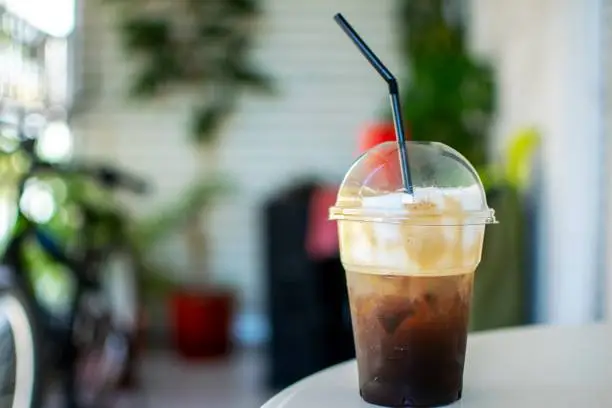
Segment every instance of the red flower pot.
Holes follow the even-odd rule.
[[[173,321],[173,334],[175,345],[179,354],[186,358],[195,359],[224,356],[231,350],[231,328],[234,305],[234,296],[231,292],[219,290],[211,290],[209,291],[185,291],[175,293],[171,299],[171,314]]]

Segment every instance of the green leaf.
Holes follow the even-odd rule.
[[[224,62],[224,72],[229,75],[232,81],[256,91],[271,94],[275,93],[275,89],[273,83],[272,78],[266,75],[261,71],[250,65],[246,60],[246,53],[252,44],[251,40],[248,36],[238,35],[231,39],[231,43],[229,51]]]
[[[225,0],[228,7],[235,13],[246,15],[255,15],[261,12],[258,2],[255,0]]]
[[[158,298],[178,289],[181,286],[171,278],[172,274],[172,267],[165,265],[159,265],[146,261],[139,265],[139,285],[145,298]]]
[[[122,29],[127,49],[134,51],[144,51],[153,52],[167,46],[170,42],[170,27],[169,22],[155,19],[139,18],[134,18],[125,22]]]
[[[222,125],[229,115],[230,111],[229,107],[222,104],[217,104],[197,109],[193,113],[193,123],[192,127],[194,140],[200,144],[210,144],[214,142]]]
[[[521,129],[511,140],[506,150],[506,156],[505,177],[517,190],[522,191],[527,187],[530,181],[530,176],[532,172],[533,158],[541,140],[539,132],[533,128]]]
[[[138,74],[137,74],[131,89],[130,90],[130,95],[134,97],[143,99],[150,98],[157,94],[158,90],[162,85],[165,82],[163,77],[154,69],[150,68],[146,68]]]
[[[484,166],[476,169],[476,170],[486,191],[497,186],[498,186],[504,182],[504,178],[503,169],[501,166]]]
[[[131,90],[131,96],[144,99],[154,97],[161,87],[175,79],[180,77],[181,73],[180,68],[174,59],[172,54],[160,48],[152,57],[155,61],[148,64],[137,74]]]
[[[233,34],[233,30],[229,27],[225,25],[219,24],[207,24],[199,29],[199,34],[202,39],[208,41],[216,41],[220,39],[224,39],[229,37]]]
[[[231,73],[234,79],[241,84],[259,92],[270,94],[274,94],[277,90],[274,86],[272,78],[254,69],[244,66],[236,67],[235,66]]]

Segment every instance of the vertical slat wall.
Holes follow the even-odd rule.
[[[272,194],[299,177],[313,175],[337,183],[356,156],[356,137],[365,124],[373,119],[387,104],[386,87],[362,58],[331,18],[337,12],[342,10],[393,69],[400,70],[393,34],[393,0],[374,1],[360,0],[311,0],[305,1],[267,0],[255,57],[276,80],[279,92],[276,97],[245,96],[239,111],[222,136],[217,155],[220,169],[234,182],[236,193],[218,204],[207,227],[212,247],[211,267],[216,281],[234,285],[240,290],[242,310],[253,316],[263,312],[263,251],[261,239],[262,204]],[[118,14],[105,1],[85,0],[83,14],[84,89],[90,90],[86,111],[75,118],[75,131],[80,155],[112,158],[156,181],[154,197],[132,202],[138,215],[153,212],[163,204],[177,198],[185,187],[198,174],[198,155],[188,140],[190,100],[199,96],[196,92],[173,95],[150,102],[135,102],[126,98],[132,61],[123,52],[116,28],[120,22]],[[160,257],[169,265],[171,273],[186,281],[202,280],[202,271],[188,271],[185,252],[179,236],[160,248]],[[260,318],[247,316],[246,321],[252,322]]]
[[[606,216],[604,245],[602,247],[602,253],[605,263],[604,274],[603,279],[605,283],[602,295],[602,304],[605,311],[605,318],[612,321],[612,1],[608,0],[601,0],[602,4],[602,40],[601,47],[602,51],[603,83],[603,100],[604,130],[603,135],[605,146],[605,174],[603,187],[606,194],[605,204]]]

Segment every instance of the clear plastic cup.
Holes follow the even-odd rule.
[[[338,221],[339,241],[342,262],[346,271],[359,375],[360,394],[365,401],[382,406],[397,407],[428,407],[448,405],[461,398],[468,324],[474,273],[481,259],[485,225],[496,222],[493,210],[487,206],[485,193],[477,172],[463,156],[448,146],[438,143],[407,142],[407,147],[414,192],[412,196],[404,193],[397,144],[392,141],[377,146],[360,157],[349,170],[340,188],[335,206],[330,209],[330,219]]]

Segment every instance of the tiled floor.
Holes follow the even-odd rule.
[[[262,389],[264,370],[264,360],[261,354],[254,352],[237,352],[231,357],[225,360],[202,363],[191,363],[182,361],[170,352],[156,352],[145,359],[142,366],[141,377],[143,381],[143,391],[133,395],[122,395],[117,408],[257,408],[272,395]]]

